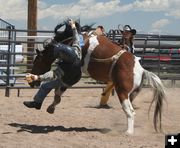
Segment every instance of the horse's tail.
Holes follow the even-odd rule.
[[[155,107],[153,121],[154,127],[157,132],[158,130],[158,125],[157,125],[159,121],[159,130],[162,131],[161,120],[162,110],[163,102],[165,99],[165,91],[162,83],[159,77],[155,74],[146,70],[144,70],[144,73],[147,80],[149,84],[153,89],[154,93],[152,102],[151,103],[149,109],[149,113],[152,106],[152,103],[155,102]]]

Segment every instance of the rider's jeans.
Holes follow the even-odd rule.
[[[62,85],[61,81],[57,78],[55,79],[54,79],[50,81],[45,81],[41,84],[40,88],[34,97],[34,101],[40,103],[42,103],[43,102],[45,98],[51,90],[55,88],[56,89],[61,87]]]

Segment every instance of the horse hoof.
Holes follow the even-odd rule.
[[[49,106],[47,109],[47,112],[51,114],[53,114],[55,109],[53,106]]]
[[[111,108],[108,104],[102,105],[100,103],[99,108],[106,109],[110,109]]]
[[[134,132],[132,131],[126,131],[125,134],[128,135],[133,135]]]

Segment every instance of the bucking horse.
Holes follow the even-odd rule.
[[[151,72],[144,69],[140,64],[138,58],[131,53],[127,51],[123,47],[119,46],[111,41],[110,39],[105,36],[99,36],[95,35],[84,29],[83,33],[84,45],[82,49],[82,71],[87,74],[93,79],[107,83],[108,82],[112,82],[115,87],[115,90],[118,96],[122,108],[126,115],[127,119],[127,134],[133,134],[134,130],[134,124],[135,112],[131,102],[137,94],[142,88],[143,80],[146,78],[149,84],[153,89],[154,93],[152,101],[150,107],[151,109],[152,103],[155,103],[154,115],[153,120],[155,130],[158,131],[162,129],[161,123],[161,119],[163,102],[165,98],[165,93],[163,85],[159,77],[155,74]],[[44,50],[38,51],[34,61],[33,66],[31,73],[38,75],[43,74],[51,69],[51,66],[55,59],[51,57],[52,48],[45,48]],[[73,33],[71,28],[69,24],[65,21],[55,28],[55,35],[49,44],[55,44],[59,42],[68,45],[72,45],[72,39]],[[76,26],[79,32],[80,32],[82,28],[79,23],[76,22]],[[55,99],[51,105],[55,106],[59,103]],[[62,31],[58,31],[63,25],[65,29]],[[34,86],[34,83],[29,84]]]

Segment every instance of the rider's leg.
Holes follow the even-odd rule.
[[[66,91],[67,88],[65,87],[59,87],[55,89],[54,94],[55,92],[54,99],[51,105],[49,105],[48,109],[47,107],[47,112],[51,114],[54,113],[55,107],[56,105],[60,103],[62,94]]]
[[[58,87],[60,83],[60,80],[59,79],[55,79],[50,81],[45,81],[45,82],[41,84],[40,88],[36,94],[33,99],[35,100],[33,101],[25,101],[23,102],[25,106],[29,108],[33,108],[40,109],[43,102],[45,98],[52,89]]]

